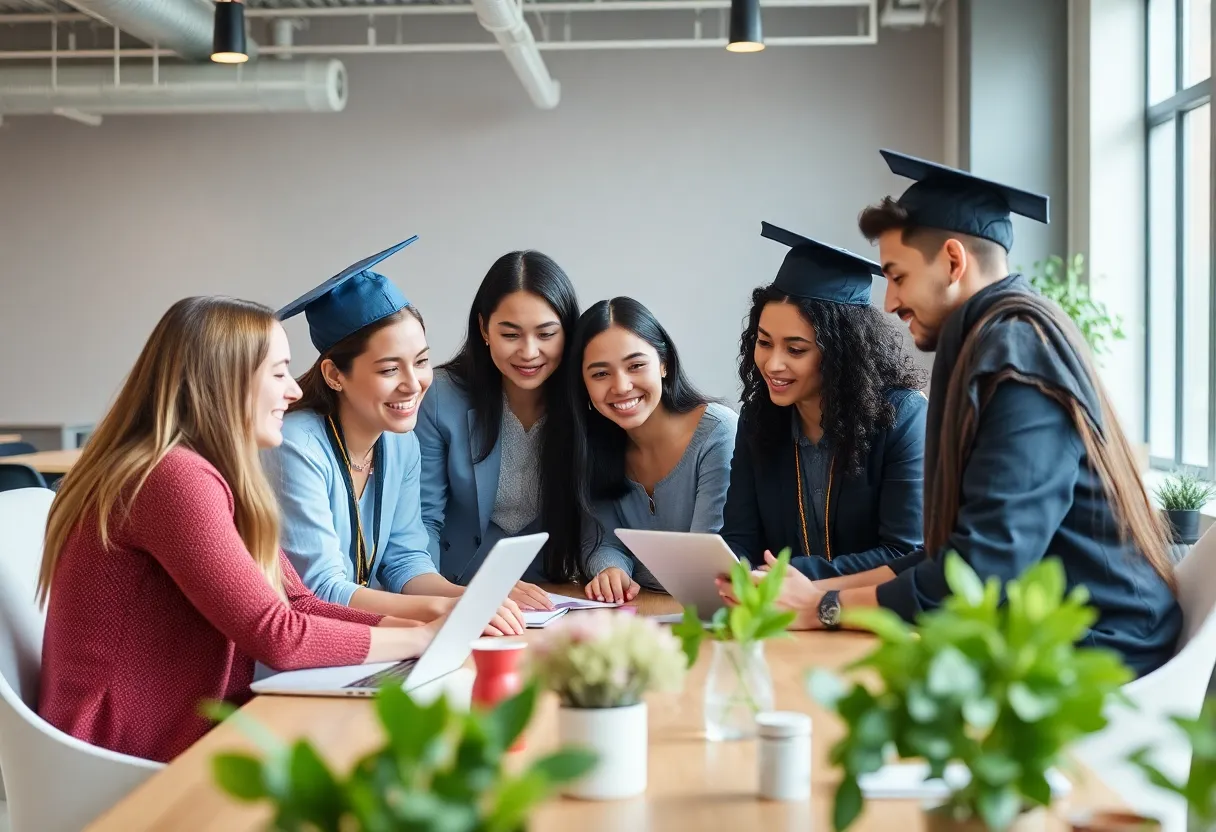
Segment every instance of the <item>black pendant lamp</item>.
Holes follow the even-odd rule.
[[[765,48],[762,35],[760,0],[731,0],[728,52],[758,52]]]
[[[216,0],[215,5],[212,61],[225,64],[235,64],[247,62],[244,5],[240,0]]]

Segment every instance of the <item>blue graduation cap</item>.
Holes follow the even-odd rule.
[[[872,275],[882,276],[881,265],[846,250],[810,239],[762,221],[762,236],[790,247],[772,285],[791,297],[862,306],[870,304]]]
[[[309,327],[311,340],[318,351],[323,354],[344,338],[372,323],[393,314],[410,305],[409,301],[389,279],[370,270],[375,265],[416,241],[418,235],[354,264],[280,309],[277,314],[278,320],[286,320],[304,311]]]
[[[977,177],[963,171],[883,148],[880,152],[893,174],[916,180],[897,201],[916,225],[960,233],[992,241],[1009,252],[1013,243],[1013,232],[1010,214],[1015,213],[1045,224],[1049,223],[1049,197]]]

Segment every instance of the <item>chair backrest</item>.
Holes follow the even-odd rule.
[[[16,455],[32,454],[37,452],[37,448],[28,442],[22,442],[18,442],[0,443],[0,457]]]
[[[0,674],[29,707],[36,709],[45,613],[38,607],[35,598],[47,518],[54,493],[43,487],[0,492]]]
[[[28,465],[0,462],[0,492],[12,490],[32,488],[48,488],[45,480],[40,473]]]

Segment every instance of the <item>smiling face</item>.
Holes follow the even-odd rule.
[[[522,290],[506,295],[486,320],[481,320],[481,333],[489,348],[492,360],[506,382],[524,390],[537,390],[561,365],[565,335],[558,313],[540,296]]]
[[[587,342],[582,359],[582,375],[589,399],[598,412],[626,431],[644,424],[661,404],[666,369],[654,347],[631,331],[614,324]]]
[[[822,382],[820,370],[821,352],[816,344],[814,329],[795,304],[773,301],[766,304],[761,312],[753,356],[755,363],[766,383],[771,400],[778,406],[788,406],[818,396]]]
[[[954,239],[946,240],[934,256],[926,256],[926,246],[916,246],[905,243],[901,230],[893,229],[882,234],[878,239],[880,259],[887,282],[884,307],[887,312],[896,314],[908,325],[910,334],[918,349],[928,352],[935,350],[944,321],[964,300],[959,279],[966,269],[968,254],[961,243]]]
[[[425,332],[420,322],[411,314],[405,314],[398,320],[376,331],[369,339],[363,352],[353,359],[348,372],[343,373],[330,361],[323,362],[323,371],[330,386],[339,391],[344,407],[342,417],[344,421],[353,417],[369,434],[382,432],[407,433],[415,427],[421,401],[433,378]]]
[[[271,324],[267,354],[255,373],[252,388],[252,423],[255,441],[259,448],[272,448],[281,445],[283,417],[289,405],[301,397],[301,389],[289,372],[290,350],[288,338],[281,324],[276,321]]]

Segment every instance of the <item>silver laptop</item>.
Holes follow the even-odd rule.
[[[718,575],[727,574],[738,559],[719,534],[641,530],[620,528],[615,530],[616,535],[647,568],[664,588],[683,606],[695,605],[699,619],[709,621],[717,610],[725,606],[717,590],[715,579]]]
[[[501,539],[490,552],[429,646],[418,658],[401,661],[282,672],[253,683],[252,690],[259,694],[369,697],[385,682],[399,680],[406,690],[413,690],[459,669],[470,655],[472,642],[480,636],[516,583],[522,576],[549,537],[547,533]]]

